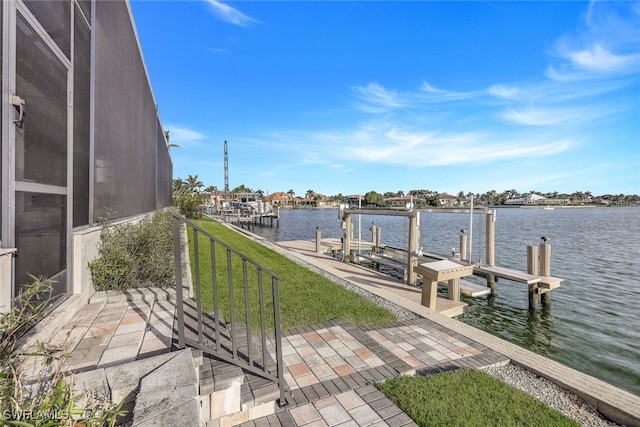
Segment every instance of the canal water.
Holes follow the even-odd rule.
[[[501,279],[496,285],[496,295],[477,298],[462,297],[469,305],[459,320],[636,394],[640,394],[640,208],[498,208],[495,226],[495,259],[498,266],[526,271],[526,246],[540,244],[540,236],[547,236],[552,247],[551,274],[565,279],[560,288],[554,290],[550,307],[529,310],[527,286]],[[342,237],[342,232],[337,209],[315,210],[281,210],[280,227],[255,227],[254,232],[272,241],[314,239],[316,227],[320,227],[323,238]],[[460,230],[465,229],[469,234],[470,220],[469,214],[460,214],[422,211],[420,217],[420,244],[425,251],[449,254],[454,246],[458,251]],[[381,229],[381,243],[405,248],[407,244],[408,220],[403,217],[354,215],[354,236],[370,241],[372,221]],[[485,261],[485,215],[474,215],[472,247],[474,261]]]

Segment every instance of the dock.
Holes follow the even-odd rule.
[[[420,304],[422,296],[422,288],[415,286],[408,286],[392,276],[352,263],[345,263],[327,254],[340,247],[340,239],[322,239],[320,246],[320,252],[316,252],[316,240],[310,240],[304,240],[277,242],[277,245],[295,253],[299,253],[305,256],[307,260],[312,260],[316,266],[345,280],[356,283],[360,287],[375,294],[381,289],[392,293],[398,297],[415,303]],[[437,312],[452,318],[461,315],[467,303],[460,301],[454,301],[441,297],[437,297]]]
[[[472,296],[483,296],[494,292],[495,284],[501,279],[528,285],[529,307],[535,309],[540,301],[547,306],[551,300],[551,290],[558,288],[564,279],[551,276],[551,245],[547,243],[548,237],[542,237],[543,244],[526,246],[527,264],[527,271],[523,272],[495,265],[495,230],[496,210],[485,210],[485,263],[474,263],[471,259],[471,236],[466,234],[465,229],[461,230],[459,252],[454,246],[451,256],[427,252],[419,244],[419,232],[420,212],[412,209],[400,210],[390,210],[352,209],[347,205],[341,205],[339,214],[344,232],[341,242],[342,258],[343,262],[357,262],[364,260],[378,270],[382,266],[401,272],[407,286],[416,287],[422,279],[424,293],[422,303],[433,309],[437,306],[435,296],[439,285],[443,284],[441,279],[445,277],[449,300],[458,301],[461,294]],[[371,249],[368,253],[354,252],[355,244],[362,245],[361,239],[354,239],[352,216],[360,214],[390,216],[402,216],[408,219],[407,246],[403,248],[390,247],[381,243],[380,230],[372,223]],[[486,287],[463,279],[471,275],[483,278],[486,282]],[[318,232],[315,240],[321,239]],[[466,250],[469,237],[469,251]]]
[[[224,222],[236,225],[242,228],[246,227],[249,229],[256,225],[264,225],[275,226],[273,225],[279,226],[280,217],[279,212],[272,212],[262,213],[252,210],[224,210],[219,214]]]

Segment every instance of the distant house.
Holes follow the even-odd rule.
[[[530,193],[525,196],[526,197],[514,199],[509,199],[505,201],[505,205],[543,205],[547,204],[548,199],[543,196],[534,193]]]
[[[611,204],[608,200],[601,198],[590,198],[583,201],[585,204],[594,205],[600,205],[607,206]]]
[[[227,200],[226,196],[224,191],[215,190],[209,193],[208,202],[209,206],[211,207],[213,211],[218,212],[222,210],[223,205]]]
[[[365,204],[363,195],[350,195],[348,196],[347,197],[349,206],[352,207],[357,207]]]
[[[445,207],[453,207],[458,205],[458,202],[456,197],[446,193],[443,193],[438,195],[438,199],[440,206]]]
[[[417,205],[423,204],[427,201],[423,198],[412,196],[401,196],[397,197],[388,198],[384,200],[385,205],[389,207],[406,207],[410,204]]]
[[[275,192],[267,197],[267,201],[273,206],[283,206],[290,205],[292,200],[291,196],[287,193],[283,192]]]

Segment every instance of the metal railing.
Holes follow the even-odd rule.
[[[173,219],[174,253],[175,258],[176,296],[178,347],[183,348],[187,345],[274,382],[278,385],[280,393],[279,406],[286,405],[286,384],[283,373],[282,348],[279,299],[279,277],[264,267],[175,212],[171,212]],[[183,295],[183,268],[189,265],[183,257],[188,257],[191,251],[193,264],[193,298],[185,299]],[[268,341],[272,341],[272,345],[275,349],[275,362],[268,351]],[[273,336],[268,340],[269,325],[273,328]],[[186,226],[188,238],[184,239],[183,226]],[[252,334],[252,324],[255,332],[259,327],[259,333]]]

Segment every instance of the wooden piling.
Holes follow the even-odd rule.
[[[407,284],[415,287],[417,276],[414,271],[414,267],[417,263],[417,258],[416,253],[418,249],[418,224],[417,211],[415,215],[409,216],[409,231],[407,261]]]
[[[544,277],[551,277],[551,245],[543,242],[540,246],[540,275]],[[543,305],[549,305],[551,302],[551,293],[552,292],[548,291],[541,294],[541,301]]]
[[[320,254],[322,252],[321,249],[321,231],[319,226],[317,227],[316,228],[316,253]]]
[[[374,222],[372,222],[371,227],[371,240],[374,246],[376,245],[377,237],[377,228]]]
[[[495,266],[495,218],[496,214],[494,209],[486,213],[486,261],[487,265],[491,266]]]
[[[485,230],[486,238],[485,251],[487,265],[492,267],[495,266],[495,224],[496,210],[491,210],[486,213],[486,225]],[[486,277],[487,286],[491,289],[492,296],[495,292],[495,276],[490,274]]]
[[[538,247],[530,244],[527,248],[527,273],[533,275],[539,275],[538,252]],[[528,293],[529,297],[529,308],[537,308],[538,304],[538,288],[537,284],[530,284]]]
[[[351,239],[352,225],[351,214],[345,213],[344,217],[344,221],[343,250],[343,262],[350,262],[351,244]]]
[[[460,255],[460,259],[462,260],[466,259],[467,253],[467,235],[461,232],[460,237],[460,251],[459,249]]]

